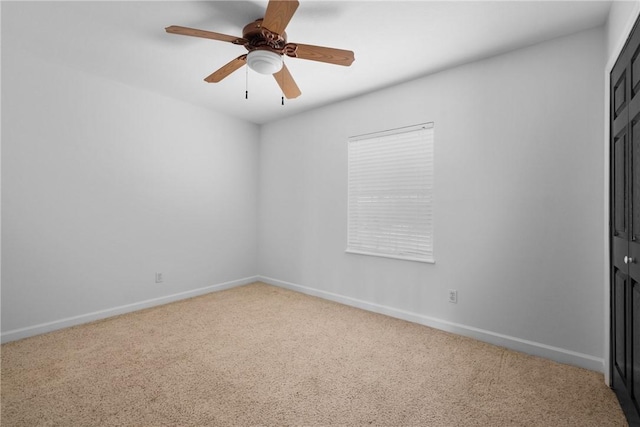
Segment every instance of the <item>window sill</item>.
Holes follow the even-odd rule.
[[[379,257],[395,259],[408,261],[425,263],[430,264],[435,264],[435,259],[428,259],[408,256],[404,256],[388,254],[368,252],[364,251],[359,251],[350,249],[346,249],[345,253],[360,255],[372,256]]]

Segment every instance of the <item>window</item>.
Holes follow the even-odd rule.
[[[348,223],[347,252],[427,262],[434,262],[433,249],[433,194],[434,172],[433,123],[424,124],[348,138]]]

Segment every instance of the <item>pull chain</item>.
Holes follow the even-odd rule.
[[[245,89],[245,99],[248,99],[248,71],[249,67],[247,65],[246,67],[246,72]]]
[[[282,92],[281,101],[281,105],[284,106],[284,92],[283,88],[284,84],[284,73],[282,73],[281,76],[281,86]],[[283,65],[284,67],[284,64]]]

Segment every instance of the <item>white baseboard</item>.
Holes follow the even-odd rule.
[[[357,299],[296,284],[267,277],[259,276],[259,280],[268,284],[292,290],[358,308],[423,325],[468,337],[528,354],[545,358],[561,363],[572,365],[599,372],[604,372],[604,359],[585,354],[494,332],[431,317]]]
[[[259,275],[245,278],[187,291],[111,308],[40,324],[32,326],[11,330],[0,334],[0,342],[4,343],[37,335],[68,327],[74,326],[110,317],[185,299],[248,284],[259,280]]]

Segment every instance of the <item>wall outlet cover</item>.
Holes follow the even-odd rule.
[[[452,289],[448,290],[448,301],[451,303],[457,303],[457,290],[450,290]]]

